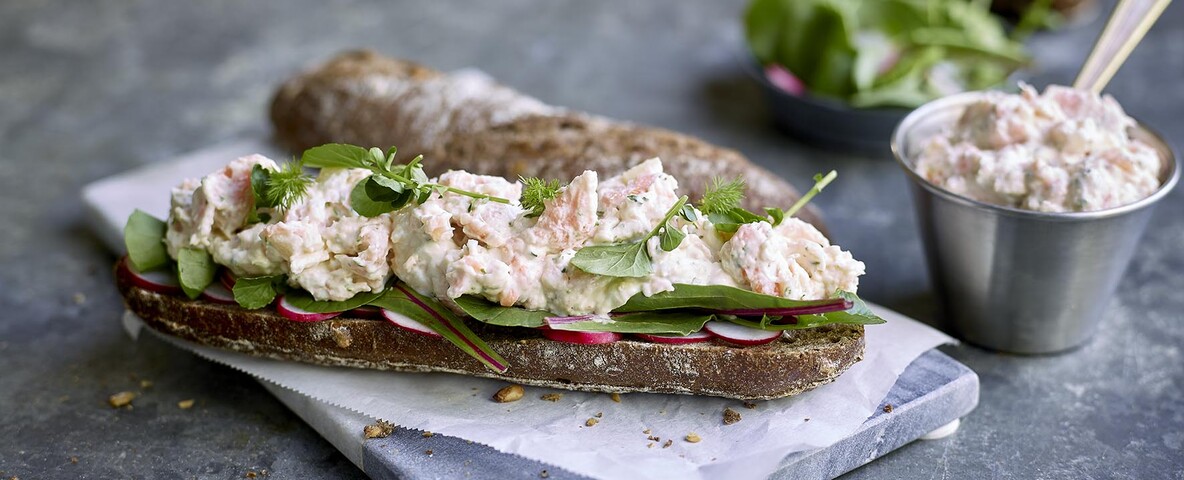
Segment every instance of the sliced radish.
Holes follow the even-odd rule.
[[[642,333],[634,334],[638,337],[651,342],[669,344],[683,344],[698,343],[708,341],[713,338],[712,334],[702,330],[687,335],[669,334],[646,334]]]
[[[545,327],[540,327],[539,329],[545,337],[551,340],[569,343],[582,344],[604,344],[616,342],[622,338],[621,334],[613,332],[595,332],[573,331],[557,330]]]
[[[219,282],[228,290],[232,290],[236,282],[236,276],[228,269],[223,268],[219,276]]]
[[[776,330],[772,331],[753,328],[725,321],[713,320],[706,323],[704,329],[726,341],[740,345],[759,345],[773,342],[781,336],[782,332]]]
[[[353,316],[363,318],[382,318],[383,316],[382,309],[369,305],[365,305],[360,307],[355,308],[348,313]]]
[[[786,68],[780,65],[773,64],[766,67],[765,71],[766,77],[771,84],[784,91],[794,96],[803,96],[806,92],[806,86],[802,81]]]
[[[282,316],[290,320],[300,322],[313,322],[325,320],[338,316],[342,312],[322,313],[309,312],[298,308],[289,303],[286,296],[281,296],[277,309],[278,313]]]
[[[231,305],[237,304],[233,294],[230,290],[220,283],[212,283],[202,292],[201,297],[204,299],[215,303]]]
[[[183,292],[178,279],[173,272],[156,270],[147,272],[138,272],[130,263],[125,261],[124,267],[128,273],[133,285],[158,293],[172,295],[179,294]]]
[[[387,309],[381,309],[381,316],[395,325],[406,330],[431,337],[441,338],[443,336],[422,323],[404,315]]]

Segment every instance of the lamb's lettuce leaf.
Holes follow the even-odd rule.
[[[137,209],[129,217],[124,229],[124,240],[130,262],[137,271],[146,272],[167,266],[170,262],[164,242],[167,225],[164,222],[142,211]]]
[[[523,327],[532,328],[545,326],[545,318],[556,316],[549,312],[513,307],[505,307],[494,303],[482,298],[470,295],[465,295],[455,299],[456,304],[468,315],[481,322],[494,325],[513,327]]]
[[[285,286],[285,278],[282,274],[273,276],[247,277],[237,278],[232,289],[235,300],[241,307],[252,310],[266,307],[272,303]]]
[[[373,301],[381,296],[383,292],[363,292],[355,295],[349,299],[340,301],[321,301],[314,299],[306,290],[295,290],[285,295],[287,302],[293,306],[302,310],[314,313],[329,313],[344,312],[369,304]]]
[[[213,281],[217,268],[210,254],[203,249],[193,248],[184,248],[178,251],[178,269],[179,281],[183,291],[191,299],[196,299]]]

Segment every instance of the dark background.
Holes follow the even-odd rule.
[[[19,0],[0,2],[0,478],[157,477],[242,478],[250,471],[286,478],[362,476],[359,470],[247,376],[153,341],[132,342],[118,322],[122,309],[109,272],[113,257],[85,227],[79,189],[89,181],[242,136],[270,134],[264,111],[277,82],[343,49],[364,46],[447,70],[472,66],[549,103],[686,132],[741,151],[804,188],[814,172],[837,169],[841,177],[815,201],[826,213],[835,240],[868,264],[860,295],[930,322],[937,319],[904,176],[886,154],[873,159],[814,150],[772,129],[758,87],[742,71],[741,1],[561,2],[545,1],[364,3],[351,1],[236,2],[68,1]],[[1184,478],[1184,219],[1184,195],[1179,188],[1162,203],[1094,342],[1063,356],[1030,357],[999,355],[966,345],[943,349],[981,375],[981,404],[949,439],[914,443],[851,473],[853,478]],[[1175,2],[1107,88],[1129,111],[1179,146],[1184,138],[1184,3]],[[1041,33],[1030,42],[1038,62],[1030,74],[1036,84],[1069,83],[1103,24],[1100,16],[1054,33]],[[140,390],[140,380],[153,381],[129,410],[114,410],[105,401],[115,391]],[[175,402],[195,398],[196,407],[181,411]]]

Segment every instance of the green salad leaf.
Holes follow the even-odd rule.
[[[814,306],[828,303],[832,300],[819,300],[803,301],[762,294],[748,290],[724,285],[705,285],[675,284],[672,291],[660,292],[648,297],[641,293],[633,296],[623,305],[615,309],[614,312],[651,312],[680,309],[733,310],[768,309],[779,309]]]
[[[720,317],[728,321],[742,325],[765,330],[797,330],[813,328],[826,325],[840,324],[857,325],[870,325],[887,323],[886,321],[874,314],[866,304],[854,294],[849,292],[839,292],[838,296],[853,302],[853,306],[849,310],[817,314],[796,316],[796,323],[772,323],[766,318],[759,322],[741,319],[734,316],[721,315]]]
[[[197,298],[213,280],[217,269],[210,254],[203,249],[193,248],[184,248],[179,250],[177,259],[178,267],[179,282],[185,294],[192,299]]]
[[[274,276],[248,277],[237,278],[232,289],[235,300],[241,307],[252,310],[262,308],[271,304],[286,285],[284,275],[276,275]]]
[[[285,295],[286,302],[297,308],[313,313],[328,313],[345,312],[369,304],[381,296],[384,292],[363,292],[355,295],[349,299],[340,301],[323,301],[314,299],[306,290],[292,290]]]
[[[416,292],[405,284],[398,283],[369,304],[405,315],[431,328],[466,353],[479,361],[494,372],[504,373],[509,367],[508,362],[499,354],[493,350],[470,329],[463,320],[437,301]]]
[[[524,327],[531,328],[540,327],[546,324],[545,317],[555,316],[549,312],[533,310],[515,307],[505,307],[473,295],[465,295],[453,300],[468,315],[481,322],[494,325],[513,327]]]
[[[665,251],[671,251],[677,248],[685,237],[680,231],[675,232],[675,227],[669,224],[675,215],[680,215],[691,221],[684,208],[687,204],[688,197],[684,195],[667,211],[663,220],[650,232],[638,241],[620,244],[587,246],[580,249],[572,259],[570,264],[588,273],[599,275],[617,277],[645,277],[653,272],[652,258],[650,256],[647,245],[649,239],[660,235],[660,247]]]
[[[131,264],[137,271],[146,272],[166,266],[170,262],[164,242],[167,226],[164,222],[138,209],[130,215],[123,231],[125,244]]]

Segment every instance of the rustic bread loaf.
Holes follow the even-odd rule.
[[[413,372],[445,372],[493,378],[521,384],[565,389],[606,392],[647,392],[708,395],[750,400],[790,396],[832,381],[862,357],[864,346],[863,326],[839,325],[790,332],[774,343],[742,348],[715,341],[683,345],[660,344],[626,339],[609,344],[581,345],[548,340],[532,329],[512,329],[471,322],[469,326],[510,364],[508,372],[498,375],[445,340],[401,329],[385,321],[340,317],[319,322],[304,323],[287,320],[269,309],[253,310],[156,293],[133,285],[125,268],[116,268],[117,284],[128,308],[156,331],[206,345],[263,357],[325,365]]]
[[[367,50],[342,53],[328,62],[285,82],[275,94],[270,113],[278,141],[294,151],[332,142],[372,146],[396,145],[407,154],[425,154],[431,176],[453,168],[514,179],[521,175],[567,180],[590,168],[605,176],[617,175],[649,157],[661,157],[667,172],[673,175],[691,198],[697,200],[713,177],[743,177],[750,186],[744,207],[756,211],[768,206],[785,207],[797,200],[800,194],[787,182],[753,163],[738,152],[713,145],[693,137],[661,129],[635,125],[553,107],[501,85],[479,72],[464,71],[447,74],[406,61],[388,58]],[[816,210],[808,207],[798,216],[825,231]]]

